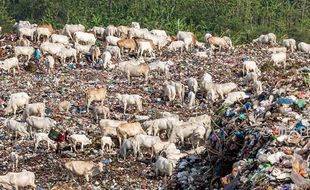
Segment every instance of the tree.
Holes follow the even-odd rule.
[[[2,1],[0,4],[0,25],[2,28],[2,32],[8,32],[12,30],[12,26],[15,20],[9,15],[7,11],[7,7],[6,7],[4,2]]]

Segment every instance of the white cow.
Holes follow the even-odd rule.
[[[70,44],[69,43],[69,39],[68,36],[57,34],[52,34],[50,38],[51,38],[51,42],[54,43],[60,43],[66,45]]]
[[[5,114],[11,113],[13,110],[14,116],[16,113],[17,109],[23,107],[29,103],[30,98],[27,93],[23,92],[19,92],[21,93],[15,93],[10,95],[10,98],[7,104],[7,106],[5,110]]]
[[[0,61],[0,69],[2,69],[8,71],[8,74],[12,68],[13,70],[13,74],[15,73],[15,69],[16,67],[19,71],[19,62],[17,58],[18,57],[13,57],[11,58],[5,59],[4,61]]]
[[[75,24],[77,25],[71,24],[66,24],[64,27],[62,33],[68,35],[73,41],[72,35],[76,32],[81,31],[79,32],[84,32],[85,30],[85,26],[84,26],[80,24]]]
[[[172,175],[173,167],[173,163],[167,159],[163,157],[159,156],[155,164],[155,172],[156,176],[163,175],[171,176]]]
[[[18,57],[20,55],[27,56],[27,62],[29,61],[34,52],[34,48],[33,47],[21,46],[16,46],[14,49],[15,57]]]
[[[85,42],[88,45],[94,45],[96,41],[96,39],[94,35],[94,34],[83,32],[77,31],[79,32],[75,32],[74,34],[75,40],[75,42],[79,43],[81,41]]]
[[[47,143],[47,150],[49,151],[50,144],[55,150],[56,148],[56,143],[53,141],[48,137],[48,133],[34,133],[34,144],[35,144],[34,148],[35,146],[34,150],[37,151],[37,148],[40,142],[42,141],[46,141]]]
[[[73,134],[68,137],[70,141],[71,141],[73,145],[72,145],[75,152],[77,152],[76,147],[77,143],[81,143],[81,151],[85,150],[84,149],[84,145],[86,145],[91,144],[91,140],[85,135],[79,134]]]
[[[12,190],[14,188],[17,190],[20,188],[18,187],[24,187],[31,186],[31,189],[35,190],[36,189],[35,180],[35,174],[32,172],[24,170],[21,171],[23,172],[10,172],[5,175],[0,176],[0,187],[1,185],[6,189]]]

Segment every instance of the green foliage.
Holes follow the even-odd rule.
[[[2,32],[9,32],[11,29],[14,23],[14,19],[11,18],[7,11],[4,3],[2,2],[0,2],[0,25],[2,28]]]
[[[0,6],[0,16],[6,14],[9,19],[11,17],[17,20],[27,20],[38,23],[51,23],[57,28],[62,28],[65,23],[80,23],[89,28],[95,25],[97,26],[101,25],[106,26],[110,24],[119,25],[128,25],[133,21],[139,22],[142,27],[164,29],[170,34],[175,34],[179,30],[185,30],[194,32],[198,36],[198,40],[202,40],[205,33],[210,32],[215,35],[222,36],[231,36],[233,41],[238,44],[250,41],[263,33],[274,32],[279,38],[290,37],[294,38],[298,41],[310,42],[310,0],[304,0],[216,0],[127,0],[108,0],[104,1],[82,0],[18,0],[3,0],[6,4],[7,11],[2,11]]]

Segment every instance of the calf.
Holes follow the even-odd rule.
[[[96,45],[92,45],[90,49],[91,56],[92,58],[92,62],[98,62],[99,61],[99,57],[101,53],[100,52],[99,46],[98,48]]]
[[[48,74],[50,74],[54,72],[54,69],[55,61],[53,57],[53,56],[48,55],[48,56],[43,59],[43,63],[45,66]]]
[[[190,93],[189,91],[188,97],[189,101],[188,105],[189,109],[192,109],[195,105],[195,93],[191,91]]]
[[[207,131],[205,127],[201,126],[200,126],[196,128],[193,132],[191,136],[192,149],[193,148],[194,150],[195,146],[197,149],[199,146],[200,141],[204,141],[203,142],[205,141],[207,137],[206,138],[206,133]]]
[[[197,92],[198,88],[198,83],[196,79],[192,77],[190,78],[189,78],[187,82],[188,82],[188,84],[189,90],[194,92],[195,94]]]
[[[47,143],[47,150],[49,151],[50,144],[55,150],[56,148],[56,143],[53,141],[48,137],[48,133],[35,133],[34,136],[34,141],[35,147],[34,145],[34,150],[37,151],[37,148],[40,142],[42,141],[46,141]]]
[[[76,147],[77,143],[81,143],[81,151],[85,150],[84,149],[84,145],[86,145],[91,144],[91,140],[85,135],[75,134],[73,134],[68,137],[68,138],[72,144],[74,151],[77,152]]]
[[[104,68],[111,67],[111,63],[112,55],[109,51],[106,51],[102,53],[101,58],[103,61],[103,66]]]
[[[10,159],[12,163],[12,171],[16,171],[18,167],[19,157],[19,155],[15,152],[11,152],[10,157]]]

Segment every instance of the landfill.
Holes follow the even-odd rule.
[[[287,52],[288,57],[286,69],[273,65],[266,45],[260,46],[248,44],[238,46],[231,50],[216,52],[205,57],[196,56],[195,52],[200,51],[197,47],[191,52],[178,53],[164,49],[156,53],[156,59],[146,58],[147,64],[156,60],[170,60],[175,63],[170,69],[170,80],[179,81],[185,84],[187,79],[191,77],[198,79],[206,72],[212,75],[213,81],[217,83],[233,82],[237,84],[239,91],[244,91],[249,97],[230,104],[224,104],[222,100],[212,102],[207,100],[202,92],[198,89],[195,109],[188,109],[186,99],[184,104],[177,101],[168,103],[163,96],[163,84],[166,78],[153,72],[147,84],[139,77],[133,77],[131,85],[118,69],[104,69],[90,66],[83,57],[78,63],[56,64],[56,74],[49,75],[41,68],[33,68],[31,64],[26,65],[14,74],[1,72],[0,102],[1,106],[0,115],[0,176],[11,170],[10,153],[15,150],[20,156],[18,171],[26,170],[35,172],[37,189],[79,189],[83,190],[120,189],[220,189],[229,190],[238,189],[297,190],[310,189],[310,143],[309,139],[310,121],[310,82],[309,78],[310,68],[310,54],[301,52]],[[87,114],[85,92],[89,87],[106,86],[108,90],[104,105],[110,108],[114,120],[137,121],[138,116],[156,119],[160,111],[165,111],[180,115],[180,120],[185,120],[189,117],[207,114],[212,118],[212,132],[205,143],[193,151],[188,144],[177,146],[182,152],[188,155],[180,159],[171,177],[163,177],[155,176],[154,167],[154,160],[147,151],[143,158],[136,159],[132,156],[122,160],[116,147],[109,153],[100,154],[100,129],[91,111]],[[22,141],[4,127],[4,121],[9,117],[4,115],[4,109],[10,95],[17,92],[25,92],[31,96],[31,102],[46,102],[45,115],[71,131],[82,131],[92,138],[93,143],[85,147],[83,152],[73,152],[67,148],[59,155],[53,150],[47,151],[45,143],[41,145],[35,153],[33,140],[27,139]],[[97,160],[104,163],[104,171],[93,177],[87,183],[83,177],[75,177],[75,181],[69,181],[69,172],[64,167],[64,163],[70,159]],[[252,83],[245,86],[241,59],[245,55],[257,63],[263,74],[259,77],[263,84],[263,92],[257,96]],[[115,93],[140,94],[143,98],[143,111],[138,113],[134,107],[129,106],[124,116],[122,107],[115,97]],[[15,35],[2,35],[0,42],[0,56],[2,60],[13,52],[11,48]],[[65,100],[73,103],[68,113],[59,113],[58,103]],[[134,57],[126,53],[121,59],[126,60]],[[19,110],[15,119],[20,119],[23,111]],[[117,64],[120,60],[113,60],[113,64]],[[184,95],[187,97],[188,89]]]

